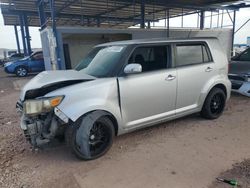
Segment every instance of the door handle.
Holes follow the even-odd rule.
[[[170,75],[167,76],[165,80],[167,81],[171,81],[175,79],[177,77],[175,76],[174,76],[170,74]]]
[[[213,69],[214,68],[208,67],[207,68],[205,71],[206,72],[211,72]]]

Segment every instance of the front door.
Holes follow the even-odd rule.
[[[157,122],[175,114],[176,90],[177,79],[176,76],[176,70],[171,68],[170,62],[171,54],[170,46],[163,45],[159,46],[145,46],[137,47],[134,51],[129,59],[128,63],[134,63],[142,65],[142,72],[134,75],[128,75],[119,78],[119,84],[122,115],[125,125],[125,129],[135,128],[139,126]]]
[[[38,52],[34,54],[33,54],[30,59],[29,63],[29,67],[32,72],[40,72],[45,70],[45,68],[43,54],[42,52]]]

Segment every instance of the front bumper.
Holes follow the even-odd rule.
[[[23,113],[23,109],[22,102],[18,101],[16,105],[17,112],[21,115],[21,120],[20,124],[21,128],[24,132],[26,139],[30,142],[32,146],[37,147],[41,146],[50,142],[60,131],[65,126],[61,126],[65,124],[62,120],[55,115],[54,111],[53,111],[35,116],[27,116]]]
[[[10,74],[14,73],[12,72],[7,68],[9,67],[4,67],[4,71],[9,74]]]

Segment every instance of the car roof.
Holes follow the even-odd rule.
[[[109,46],[116,45],[127,45],[144,44],[162,43],[169,42],[197,42],[213,40],[218,40],[218,38],[214,37],[204,37],[200,38],[196,37],[197,38],[162,38],[144,39],[130,40],[120,41],[105,43],[96,46],[99,47]]]

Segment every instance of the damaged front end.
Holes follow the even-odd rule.
[[[56,137],[56,136],[63,135],[65,127],[69,120],[60,110],[55,107],[60,104],[64,97],[65,96],[55,96],[57,97],[41,98],[31,100],[27,100],[24,102],[18,101],[16,107],[21,116],[21,127],[27,139],[34,147],[38,147],[48,143]]]

